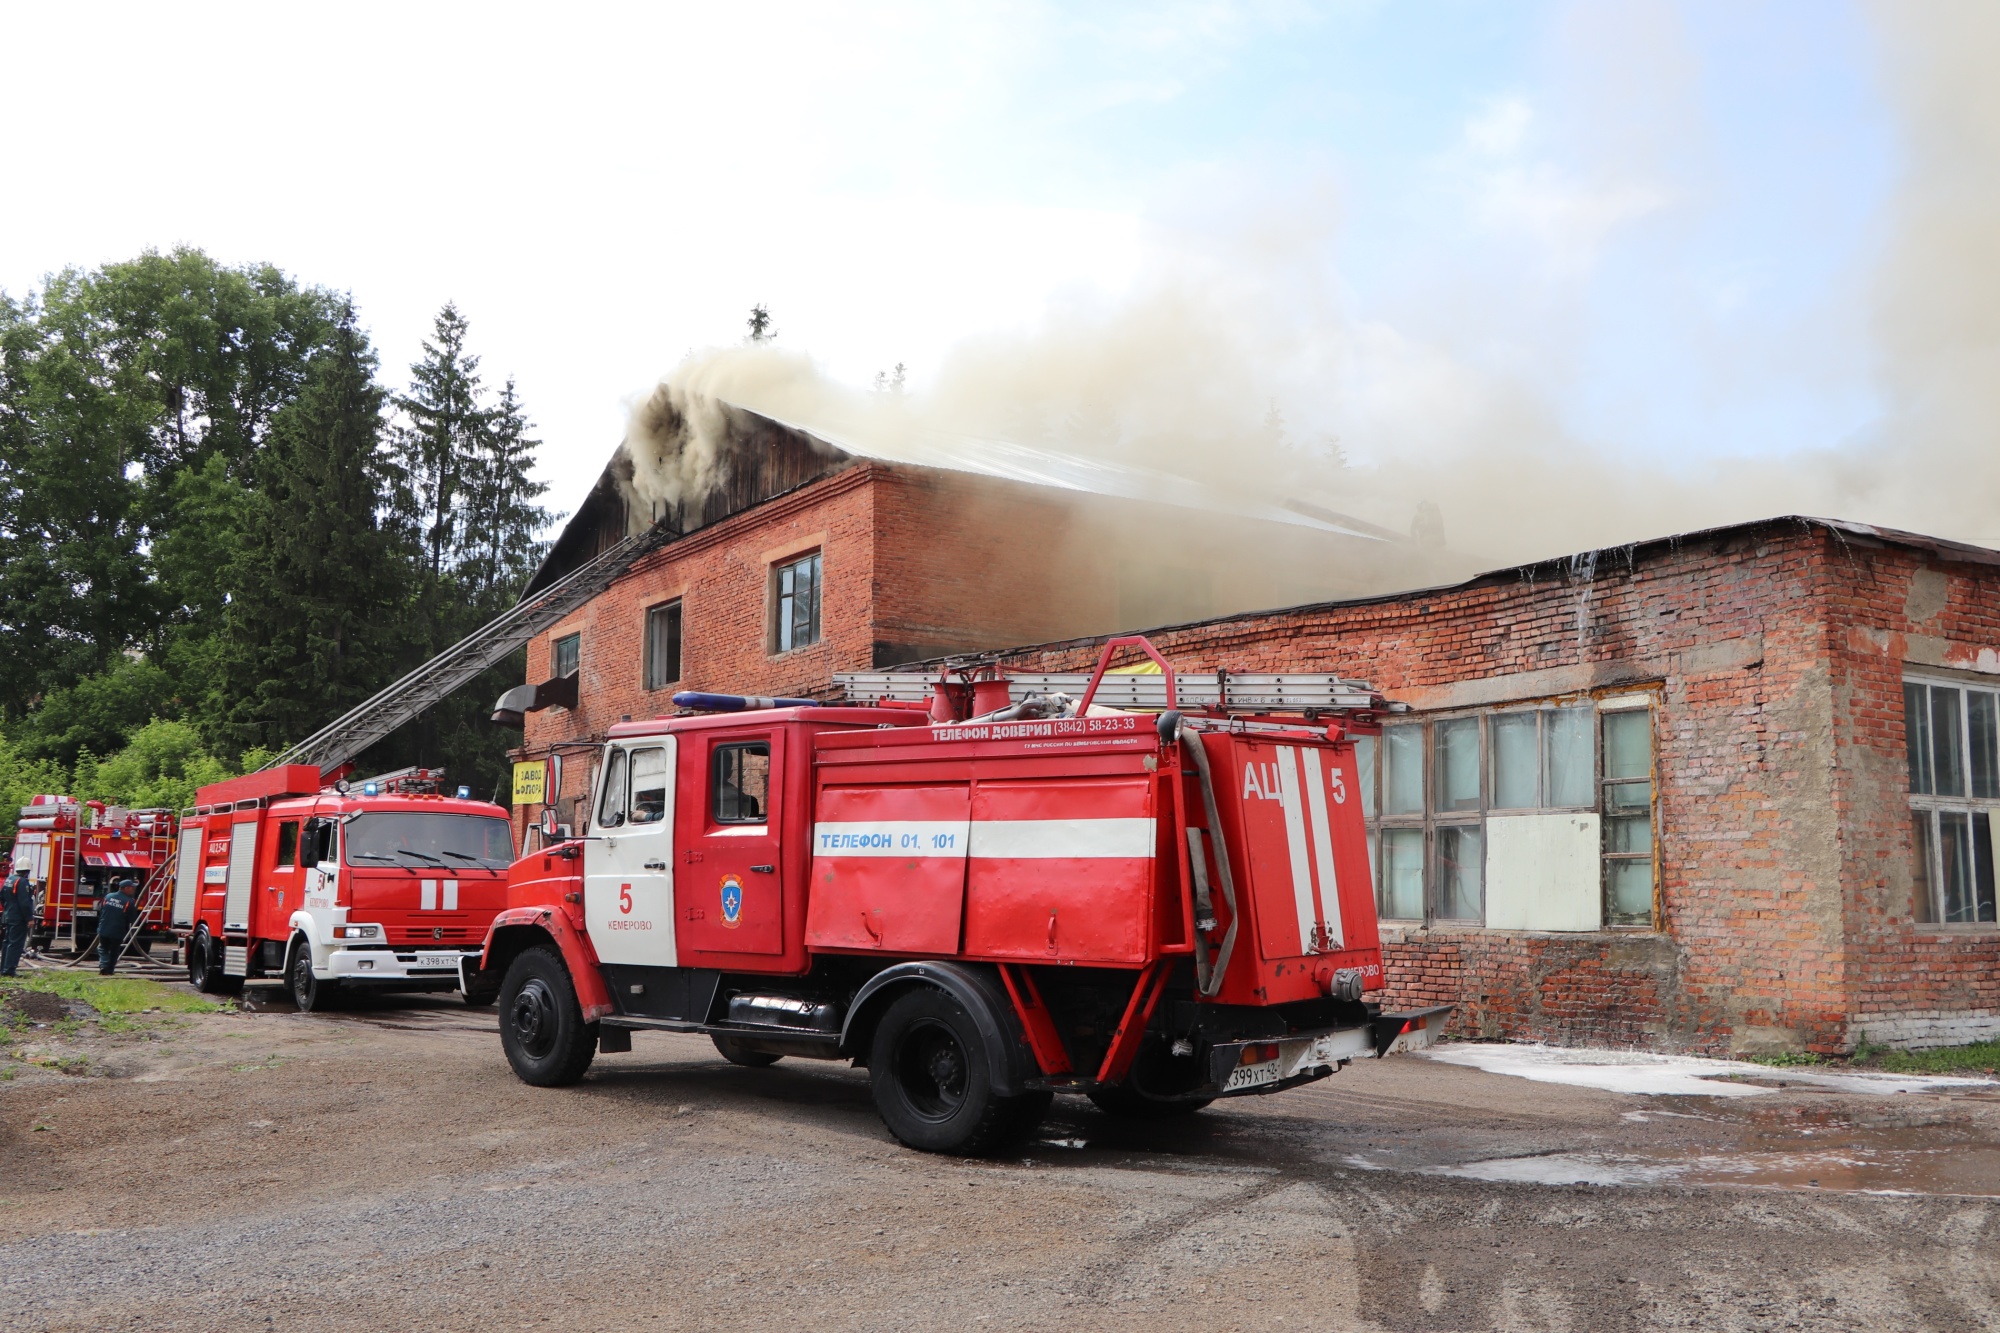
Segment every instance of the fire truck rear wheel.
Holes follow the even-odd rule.
[[[341,988],[338,979],[321,980],[314,976],[310,946],[302,938],[295,942],[289,980],[290,990],[297,1009],[301,1012],[323,1012],[334,1007],[337,1002]]]
[[[881,1117],[894,1136],[910,1148],[971,1156],[1004,1147],[1038,1122],[1049,1101],[1044,1093],[1004,1098],[992,1089],[989,1057],[976,1023],[957,1000],[938,989],[919,985],[894,1000],[874,1031],[869,1060],[871,1090]]]
[[[747,1068],[761,1068],[773,1065],[783,1057],[774,1053],[753,1049],[745,1045],[740,1039],[714,1034],[712,1040],[718,1052],[730,1063]]]
[[[561,1086],[578,1082],[596,1054],[596,1026],[586,1023],[567,969],[559,954],[544,946],[525,949],[508,967],[498,998],[502,1045],[511,1066],[523,1081],[535,1086]]]
[[[203,928],[190,941],[187,951],[189,981],[198,991],[209,994],[231,994],[241,989],[241,979],[224,976],[220,949]]]

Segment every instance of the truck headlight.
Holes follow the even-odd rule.
[[[364,939],[377,937],[380,933],[380,926],[372,924],[365,925],[343,925],[334,928],[334,938],[339,939]]]

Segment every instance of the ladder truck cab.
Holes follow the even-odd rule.
[[[440,794],[441,771],[412,769],[361,782],[324,783],[317,765],[284,765],[205,787],[185,817],[174,882],[173,921],[183,940],[190,982],[207,993],[233,991],[248,982],[287,985],[300,1010],[326,1009],[345,991],[367,989],[408,991],[456,989],[464,952],[478,953],[493,916],[505,905],[514,845],[506,812],[494,804]]]
[[[7,874],[26,871],[38,896],[38,910],[31,927],[31,941],[37,949],[62,948],[76,952],[88,949],[96,939],[98,904],[119,880],[129,878],[136,884],[136,916],[129,939],[141,952],[172,938],[164,888],[170,874],[178,821],[173,811],[161,809],[128,810],[98,801],[80,802],[66,795],[47,794],[35,796],[21,811]]]
[[[504,1052],[519,1077],[538,1086],[576,1082],[598,1051],[628,1051],[634,1030],[707,1033],[728,1061],[758,1067],[788,1056],[848,1059],[868,1069],[875,1102],[892,1133],[912,1148],[961,1153],[990,1150],[1032,1127],[1057,1092],[1086,1094],[1111,1114],[1159,1118],[1194,1111],[1221,1097],[1274,1092],[1326,1077],[1348,1062],[1427,1040],[1436,1013],[1385,1014],[1374,1000],[1383,978],[1352,741],[1393,707],[1369,687],[1328,676],[1177,676],[1144,639],[1113,639],[1094,675],[941,680],[893,673],[839,678],[868,707],[679,694],[677,704],[735,711],[624,723],[610,729],[581,835],[542,823],[551,843],[517,862],[481,959],[467,958],[467,994],[498,998]],[[1113,651],[1141,648],[1159,672],[1105,676]]]

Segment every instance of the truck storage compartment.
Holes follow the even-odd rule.
[[[823,787],[812,832],[812,876],[806,926],[806,943],[811,948],[881,949],[892,952],[951,955],[958,951],[965,890],[970,796],[966,783],[934,785]]]
[[[981,781],[974,787],[966,898],[964,952],[969,957],[1137,965],[1146,961],[1155,867],[1156,833],[1151,778],[1129,777]]]

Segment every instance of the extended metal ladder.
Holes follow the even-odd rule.
[[[326,771],[348,761],[603,591],[635,561],[679,534],[663,523],[643,533],[627,537],[559,580],[532,595],[316,733],[274,757],[264,768],[311,763]]]
[[[1362,711],[1381,706],[1380,696],[1369,684],[1327,673],[1187,672],[1176,672],[1177,700],[1182,707],[1219,707],[1241,711]],[[939,678],[938,669],[927,672],[837,672],[832,679],[848,702],[869,703],[881,700],[916,702],[927,700]],[[1164,678],[1160,675],[1113,672],[1103,675],[1094,697],[1094,704],[1130,710],[1163,710],[1167,705]],[[1012,701],[1019,702],[1031,694],[1062,693],[1081,698],[1090,682],[1090,673],[1035,673],[1007,671],[1005,675]]]

